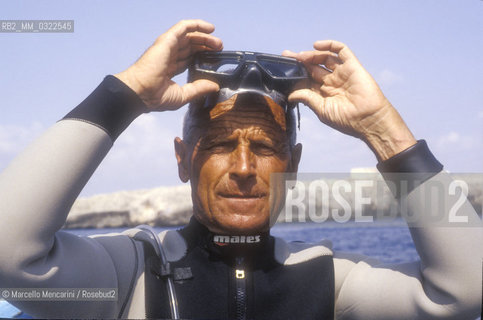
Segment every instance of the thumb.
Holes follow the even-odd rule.
[[[299,89],[301,90],[296,90],[291,93],[288,97],[288,101],[291,102],[295,103],[297,102],[301,102],[310,108],[313,109],[319,105],[323,102],[323,97],[313,91],[309,89]]]
[[[313,91],[309,89],[301,89],[292,92],[288,98],[289,102],[301,102],[305,105],[309,107],[317,116],[322,122],[323,117],[324,118],[322,109],[324,104],[324,98],[320,95]]]
[[[183,94],[183,103],[187,103],[193,100],[202,96],[210,93],[219,91],[219,85],[215,82],[204,79],[200,79],[193,82],[192,83],[188,83],[182,86]]]

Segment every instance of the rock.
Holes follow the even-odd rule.
[[[191,189],[189,185],[182,185],[174,187],[163,187],[147,190],[124,191],[108,194],[103,194],[85,198],[79,198],[74,204],[69,214],[66,222],[64,228],[98,228],[121,227],[132,227],[142,224],[146,224],[158,226],[170,226],[187,224],[192,214]]]

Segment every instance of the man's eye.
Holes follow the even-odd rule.
[[[234,143],[229,141],[223,141],[225,142],[221,142],[210,144],[206,149],[212,152],[227,152],[232,151],[234,147]]]
[[[252,143],[251,146],[252,151],[255,153],[262,155],[272,155],[278,152],[278,150],[274,147],[271,145],[264,143]]]

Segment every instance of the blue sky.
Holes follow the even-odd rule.
[[[335,39],[346,43],[378,82],[385,94],[402,115],[417,138],[427,140],[432,150],[449,171],[456,172],[483,172],[483,1],[320,1],[245,1],[241,2],[218,1],[1,1],[0,6],[0,19],[75,19],[75,32],[62,34],[16,34],[0,33],[0,111],[0,171],[29,143],[81,101],[95,88],[105,75],[121,71],[133,63],[157,37],[180,19],[202,18],[216,25],[215,35],[223,39],[226,50],[249,50],[280,54],[286,48],[294,51],[309,50],[316,39]],[[185,109],[179,111],[143,115],[121,136],[82,194],[89,195],[120,190],[144,189],[158,186],[179,184],[173,149],[173,138],[181,133],[181,120]],[[376,163],[375,157],[361,141],[341,134],[321,124],[307,107],[302,107],[299,140],[304,146],[300,172],[346,172],[355,167],[373,167]],[[185,83],[186,74],[176,77],[179,83]]]

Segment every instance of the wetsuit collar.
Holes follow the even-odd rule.
[[[192,217],[188,225],[179,231],[186,241],[188,245],[188,251],[200,246],[207,250],[211,253],[223,259],[228,258],[230,261],[233,258],[242,256],[250,260],[259,256],[265,252],[268,253],[273,247],[273,239],[268,231],[257,234],[247,235],[236,235],[216,234],[209,231],[207,227],[200,223],[196,218]]]

